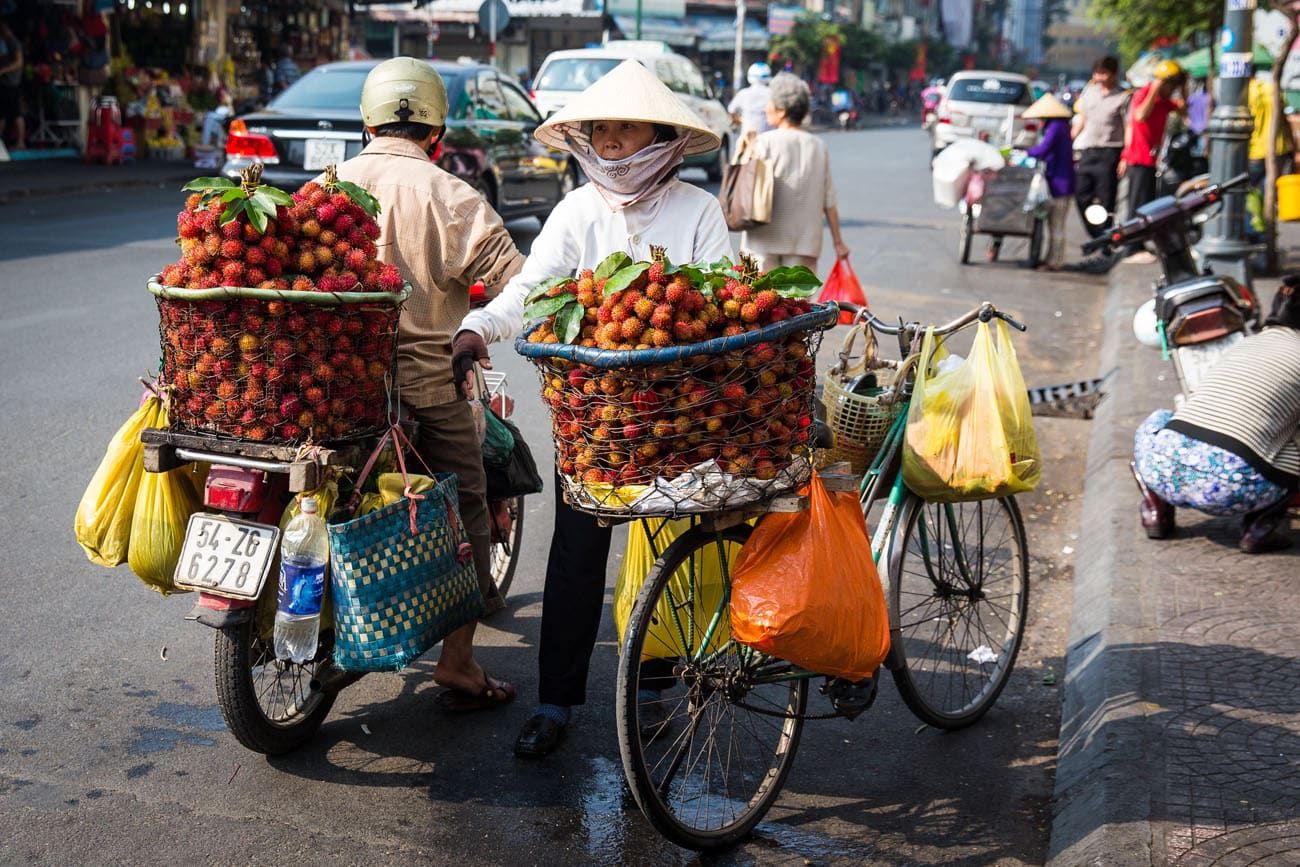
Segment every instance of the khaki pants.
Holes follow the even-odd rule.
[[[813,257],[785,254],[760,253],[756,255],[759,269],[764,272],[780,266],[796,266],[803,265],[815,271],[818,259]]]
[[[1066,247],[1066,223],[1072,198],[1068,196],[1053,197],[1048,204],[1048,248],[1045,262],[1048,267],[1059,269],[1064,264]]]
[[[486,498],[486,480],[482,462],[481,449],[472,414],[466,401],[462,400],[418,409],[407,408],[418,424],[414,445],[429,469],[435,472],[453,473],[457,476],[460,516],[465,525],[472,547],[480,588],[490,607],[499,597],[491,576],[491,528]]]

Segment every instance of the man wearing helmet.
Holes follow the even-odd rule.
[[[728,105],[728,109],[735,124],[740,124],[742,135],[751,131],[759,133],[772,129],[766,118],[766,109],[769,99],[769,84],[771,77],[771,70],[767,63],[755,62],[748,69],[747,74],[748,86],[739,90]]]
[[[430,161],[430,153],[444,134],[448,102],[443,80],[427,62],[401,56],[380,63],[368,74],[361,94],[361,114],[371,139],[361,153],[338,167],[339,178],[364,186],[381,203],[379,257],[398,266],[414,287],[399,321],[398,386],[401,399],[419,425],[415,447],[431,470],[457,475],[461,516],[468,530],[481,589],[491,609],[502,604],[490,577],[490,530],[480,446],[471,412],[453,377],[452,336],[469,310],[469,286],[479,280],[495,295],[525,262],[498,216],[475,189]],[[475,710],[505,703],[515,696],[513,685],[489,678],[473,657],[474,623],[446,637],[433,677],[447,689],[438,700],[448,710]]]
[[[1176,97],[1184,88],[1187,76],[1180,66],[1172,60],[1163,60],[1156,67],[1154,79],[1136,91],[1130,103],[1129,120],[1125,136],[1125,145],[1117,170],[1118,177],[1128,177],[1130,213],[1153,200],[1156,192],[1156,159],[1163,140],[1169,114],[1182,110],[1182,102]],[[1136,262],[1154,261],[1154,256],[1134,248],[1126,261]]]

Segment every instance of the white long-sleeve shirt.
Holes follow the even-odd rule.
[[[488,344],[513,338],[523,329],[524,300],[531,289],[547,278],[595,268],[609,254],[623,250],[636,261],[650,260],[650,245],[663,246],[670,263],[712,262],[732,254],[729,234],[719,202],[712,194],[674,178],[664,193],[649,202],[636,204],[613,213],[590,182],[568,194],[556,207],[533,242],[523,268],[487,306],[470,312],[459,327],[479,333]]]

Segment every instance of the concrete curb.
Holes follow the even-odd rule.
[[[92,178],[75,177],[75,171],[66,173],[73,177],[53,178],[49,174],[36,175],[28,185],[6,188],[0,180],[0,205],[11,204],[21,200],[93,192],[107,192],[119,189],[150,186],[178,186],[204,173],[186,163],[167,169],[161,169],[155,173],[127,174],[117,177],[107,174],[98,175]],[[15,179],[16,184],[24,183],[22,179]]]
[[[1112,649],[1139,646],[1146,642],[1146,607],[1140,593],[1140,574],[1124,541],[1133,539],[1137,522],[1137,493],[1130,471],[1134,429],[1155,406],[1171,406],[1175,388],[1172,366],[1156,394],[1151,387],[1153,367],[1162,364],[1157,353],[1137,342],[1131,331],[1132,313],[1150,296],[1154,269],[1119,265],[1111,273],[1099,368],[1103,375],[1115,369],[1108,396],[1097,409],[1088,449],[1070,632],[1067,648],[1049,860],[1050,866],[1152,864],[1151,795],[1162,783],[1144,771],[1144,766],[1158,768],[1159,745],[1144,722],[1143,685],[1156,676],[1154,661],[1141,654],[1111,653]]]

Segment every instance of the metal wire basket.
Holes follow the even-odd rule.
[[[809,435],[813,412],[816,352],[822,332],[837,323],[838,308],[830,303],[794,318],[739,335],[666,348],[624,351],[604,350],[567,344],[529,342],[527,331],[516,343],[516,350],[538,366],[544,400],[551,409],[557,468],[566,500],[576,509],[607,518],[670,517],[756,505],[802,486],[811,474]]]
[[[326,293],[247,288],[184,289],[160,286],[156,278],[148,284],[159,306],[162,361],[161,383],[170,389],[172,428],[269,443],[337,441],[374,434],[388,423],[388,395],[394,380],[398,318],[411,287],[399,293]]]

